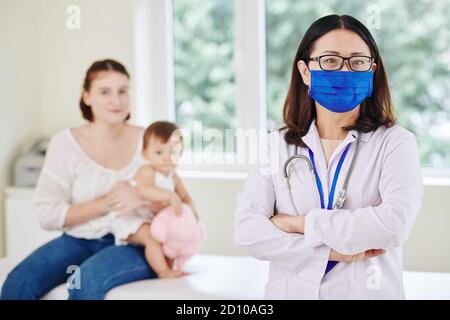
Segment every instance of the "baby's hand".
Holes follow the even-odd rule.
[[[175,193],[173,193],[173,195],[170,201],[170,205],[174,210],[176,215],[179,216],[181,215],[182,209],[182,202],[179,196]]]
[[[175,270],[171,268],[168,268],[158,273],[158,278],[176,278],[182,276],[186,274],[182,271],[180,270]]]

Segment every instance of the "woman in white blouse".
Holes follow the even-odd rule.
[[[129,118],[129,76],[124,66],[113,60],[96,61],[86,73],[80,104],[82,114],[87,123],[79,127],[64,130],[54,135],[49,145],[44,165],[35,193],[35,204],[41,225],[45,230],[63,230],[63,235],[39,248],[18,265],[9,275],[2,288],[1,299],[38,299],[71,276],[69,294],[69,299],[103,299],[109,290],[119,285],[138,280],[157,277],[144,258],[143,248],[129,245],[123,246],[114,246],[114,240],[110,232],[108,211],[119,210],[124,213],[131,212],[145,203],[129,185],[119,182],[131,178],[142,164],[141,154],[143,129],[126,123]],[[77,270],[72,276],[68,270],[73,270]]]

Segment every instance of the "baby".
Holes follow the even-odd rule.
[[[187,204],[198,218],[193,205],[192,200],[175,170],[183,149],[183,139],[178,127],[170,122],[161,121],[151,124],[145,131],[144,136],[143,157],[147,163],[139,169],[131,182],[143,199],[151,201],[149,208],[152,213],[156,214],[167,206],[172,206],[176,214],[181,214],[182,203]],[[183,271],[173,269],[173,262],[164,256],[161,244],[151,237],[150,229],[151,217],[143,218],[142,209],[140,214],[132,216],[125,214],[116,216],[113,229],[113,233],[117,239],[125,239],[129,244],[144,245],[146,259],[159,278],[170,278],[182,276]]]

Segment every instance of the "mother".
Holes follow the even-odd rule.
[[[125,246],[114,246],[114,238],[109,232],[109,211],[118,209],[122,212],[131,212],[145,203],[128,184],[120,184],[121,180],[130,179],[142,163],[141,154],[143,129],[126,123],[130,116],[129,107],[129,74],[123,65],[113,60],[96,61],[87,71],[80,101],[81,113],[88,123],[76,128],[66,129],[54,135],[49,144],[44,166],[35,193],[35,202],[41,226],[48,230],[63,230],[63,235],[39,248],[12,270],[2,288],[1,299],[39,299],[53,288],[66,281],[70,274],[70,270],[76,270],[69,291],[69,299],[103,299],[109,290],[119,285],[138,280],[157,277],[155,273],[146,263],[143,248],[129,245]]]

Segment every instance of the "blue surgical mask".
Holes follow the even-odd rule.
[[[310,70],[311,78],[311,84],[309,90],[309,96],[321,105],[333,112],[341,113],[350,111],[354,109],[368,97],[372,96],[373,84],[373,71],[362,72],[344,71],[334,71]]]

